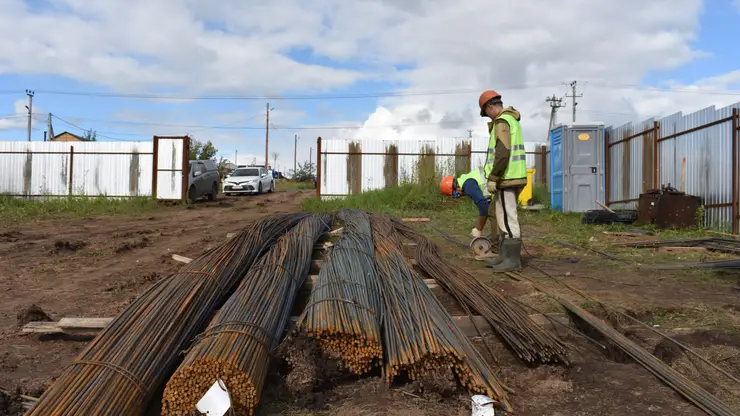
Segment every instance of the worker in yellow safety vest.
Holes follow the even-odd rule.
[[[520,254],[522,246],[521,233],[517,212],[517,203],[519,195],[527,183],[526,166],[526,155],[520,122],[521,114],[512,107],[504,107],[501,95],[494,91],[488,90],[482,93],[479,98],[480,116],[492,119],[487,125],[490,135],[485,163],[483,169],[483,176],[486,180],[486,189],[495,199],[495,215],[499,231],[503,235],[498,257],[487,261],[487,266],[493,268],[494,272],[508,272],[521,270],[521,259]]]
[[[451,176],[447,176],[442,179],[440,183],[440,191],[444,194],[457,198],[466,195],[470,197],[478,208],[479,214],[476,225],[471,232],[471,237],[474,238],[480,237],[488,219],[491,196],[487,189],[484,173],[484,168],[480,167],[468,173],[462,175],[457,178]]]

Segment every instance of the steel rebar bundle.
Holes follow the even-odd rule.
[[[300,331],[316,339],[329,357],[337,359],[353,373],[362,375],[380,364],[382,357],[380,330],[382,319],[380,308],[380,293],[374,264],[372,236],[368,214],[358,210],[340,210],[337,215],[344,223],[344,229],[341,237],[326,256],[313,288],[307,305],[297,326]]]
[[[555,362],[568,363],[566,346],[557,338],[534,322],[522,307],[510,301],[481,282],[463,269],[454,266],[441,255],[439,247],[427,237],[400,221],[393,219],[393,226],[403,235],[416,243],[415,256],[418,266],[466,307],[484,317],[494,330],[506,343],[521,360],[530,363],[551,363]]]
[[[233,415],[252,415],[258,403],[270,363],[270,353],[281,340],[297,293],[305,281],[310,267],[314,245],[321,235],[330,230],[332,217],[328,214],[316,214],[302,220],[298,225],[279,239],[250,269],[237,289],[221,308],[218,315],[196,339],[183,361],[167,384],[162,400],[162,415],[195,414],[195,405],[214,383],[221,379],[229,391]]]
[[[404,372],[411,380],[440,376],[440,371],[454,371],[460,383],[473,393],[484,394],[498,401],[500,406],[508,411],[511,409],[504,386],[497,380],[492,370],[454,322],[450,315],[403,255],[401,240],[389,217],[374,214],[371,218],[375,251],[375,260],[383,295],[384,316],[383,335],[384,362],[383,373],[386,380],[390,382]]]
[[[260,220],[181,268],[179,272],[161,280],[132,303],[107,326],[45,392],[28,414],[33,416],[48,415],[83,416],[98,415],[137,416],[143,414],[154,393],[161,387],[176,361],[179,353],[207,323],[216,308],[227,298],[256,259],[283,234],[309,214],[288,214],[273,216]]]

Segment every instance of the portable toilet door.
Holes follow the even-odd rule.
[[[562,155],[564,159],[563,168],[563,181],[564,189],[563,212],[583,212],[594,209],[601,209],[595,201],[604,202],[604,158],[605,154],[604,147],[604,124],[575,124],[563,126],[563,138]]]

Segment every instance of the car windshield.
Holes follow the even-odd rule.
[[[238,177],[242,177],[259,176],[259,169],[236,169],[232,175],[233,176]]]

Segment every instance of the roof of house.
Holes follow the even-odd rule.
[[[80,141],[84,141],[85,139],[81,136],[71,133],[67,131],[64,131],[60,133],[55,135],[52,139],[53,140],[65,134],[72,136],[80,140]]]

